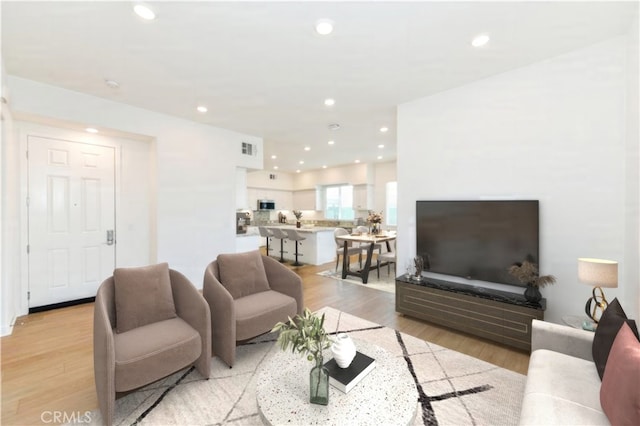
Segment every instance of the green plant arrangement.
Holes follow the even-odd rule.
[[[302,211],[298,210],[293,210],[293,213],[297,220],[300,220],[302,216]]]
[[[304,356],[310,361],[315,361],[315,365],[310,372],[310,402],[323,405],[328,405],[329,385],[329,376],[328,371],[323,364],[323,350],[329,348],[332,342],[324,327],[325,316],[318,317],[305,307],[303,313],[285,323],[279,322],[273,327],[272,332],[279,332],[277,343],[283,351],[291,349],[292,353],[298,353]]]
[[[527,285],[524,295],[527,300],[531,302],[536,303],[540,301],[542,297],[539,288],[556,283],[556,278],[552,275],[539,276],[538,265],[526,260],[525,261],[514,264],[508,268],[508,272],[522,283]]]

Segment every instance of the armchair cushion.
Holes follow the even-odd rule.
[[[201,335],[181,318],[177,317],[172,319],[151,323],[114,336],[115,344],[115,392],[122,392],[134,389],[152,382],[168,375],[190,364],[200,356],[202,348]]]
[[[176,318],[176,312],[172,292],[169,270],[167,263],[143,267],[129,268],[118,268],[114,270],[116,321],[116,333],[123,333],[141,326],[169,319]]]
[[[603,378],[609,354],[614,341],[622,325],[626,322],[629,326],[634,335],[638,338],[638,331],[634,321],[628,319],[616,297],[608,306],[603,313],[598,324],[594,337],[592,349],[593,357],[599,375],[601,379]]]
[[[640,343],[628,325],[623,323],[612,345],[600,390],[600,399],[603,410],[612,424],[625,425],[640,425]]]
[[[294,298],[280,292],[269,290],[240,298],[235,300],[236,318],[236,340],[242,341],[267,332],[279,321],[285,321],[289,317],[294,317],[297,312],[297,303]]]
[[[218,255],[217,260],[220,278],[221,283],[235,300],[242,297],[269,290],[270,288],[261,255],[257,249],[246,253],[222,254]]]

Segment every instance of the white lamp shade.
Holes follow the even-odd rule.
[[[586,258],[578,258],[578,276],[580,281],[586,284],[594,286],[603,287],[614,288],[618,286],[618,263],[614,261],[600,259]]]

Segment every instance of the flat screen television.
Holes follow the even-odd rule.
[[[506,284],[525,286],[506,271],[512,264],[526,260],[539,264],[539,204],[537,200],[501,200],[497,201],[416,201],[417,254],[424,257],[424,269],[431,272],[477,280]]]

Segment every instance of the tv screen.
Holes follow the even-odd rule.
[[[417,254],[424,257],[424,270],[432,272],[491,282],[525,286],[506,271],[512,264],[526,260],[539,264],[539,204],[537,200],[501,201],[417,201],[416,207],[417,237]]]

